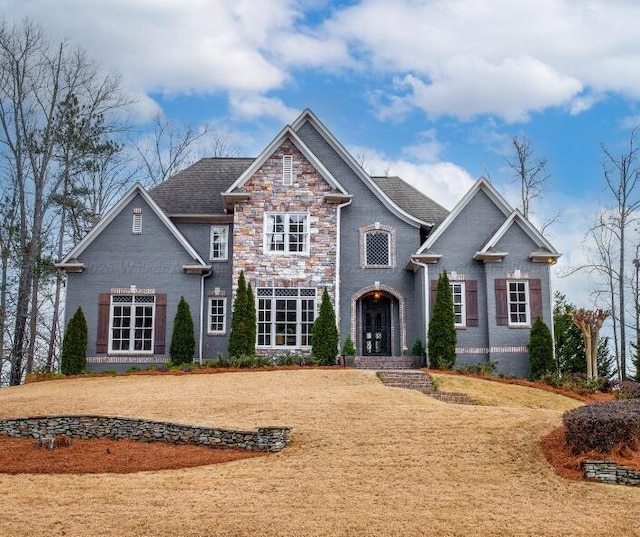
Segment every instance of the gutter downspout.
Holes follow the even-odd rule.
[[[547,265],[548,287],[549,294],[550,300],[550,328],[552,339],[552,353],[554,361],[557,364],[555,334],[554,309],[554,298],[552,290],[551,276],[551,272],[550,265]]]
[[[340,276],[341,254],[341,210],[352,203],[352,199],[348,200],[350,201],[337,205],[337,214],[336,231],[337,235],[336,246],[336,258],[335,291],[335,304],[336,320],[338,332],[340,335],[340,321],[341,317],[340,302]]]
[[[425,326],[424,327],[425,344],[426,362],[426,367],[429,368],[429,358],[428,347],[429,345],[428,336],[429,316],[430,306],[429,269],[428,264],[412,259],[415,264],[423,268],[424,276],[424,304],[425,308],[424,315]]]
[[[204,280],[213,274],[213,266],[206,273],[201,274],[200,291],[199,326],[200,326],[199,333],[199,338],[198,357],[199,365],[202,365],[203,353],[204,325],[203,327],[204,319]]]

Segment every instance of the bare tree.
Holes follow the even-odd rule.
[[[616,238],[617,256],[615,260],[615,269],[617,289],[620,343],[620,371],[622,379],[626,378],[626,348],[627,344],[626,327],[626,294],[627,280],[626,275],[627,255],[626,248],[628,240],[627,231],[637,218],[635,213],[640,207],[640,200],[637,189],[640,178],[639,156],[637,142],[637,138],[639,131],[637,127],[631,131],[626,147],[619,155],[615,155],[605,147],[601,145],[603,156],[603,174],[607,191],[612,196],[613,206],[602,221],[602,226],[606,226]],[[611,268],[613,274],[613,262]]]
[[[59,130],[62,119],[58,106],[70,95],[78,95],[88,103],[93,95],[87,88],[97,89],[99,98],[87,107],[94,114],[103,114],[121,105],[118,83],[109,76],[99,79],[99,72],[83,53],[71,48],[67,42],[51,43],[39,26],[29,21],[19,24],[0,23],[0,145],[3,157],[9,164],[3,167],[11,172],[10,183],[15,187],[16,225],[15,257],[17,280],[13,318],[10,384],[20,384],[26,365],[32,367],[38,332],[38,297],[49,254],[46,250],[54,241],[49,240],[58,199],[69,176],[65,171],[65,163],[58,158],[60,143]]]
[[[507,160],[508,166],[514,171],[513,180],[519,185],[520,189],[521,210],[525,218],[529,218],[532,211],[531,205],[534,200],[541,197],[545,185],[551,176],[547,171],[547,160],[537,157],[533,148],[531,140],[525,136],[514,136],[511,140],[514,152],[513,159]]]
[[[228,157],[235,156],[239,153],[239,149],[233,145],[230,134],[215,129],[210,125],[206,123],[198,128],[189,125],[185,126],[170,120],[158,114],[153,119],[153,133],[146,134],[133,143],[141,162],[142,172],[145,176],[144,183],[153,186],[157,185],[202,157]]]

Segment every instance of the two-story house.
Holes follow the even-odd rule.
[[[418,338],[426,343],[435,283],[443,269],[450,275],[457,329],[457,365],[495,360],[501,373],[527,376],[529,328],[538,314],[551,325],[550,265],[561,255],[517,210],[513,210],[490,183],[481,178],[451,212],[397,177],[370,177],[312,112],[306,109],[292,125],[286,126],[257,158],[213,158],[201,160],[148,192],[137,183],[58,265],[67,275],[66,318],[82,307],[89,326],[88,364],[91,369],[124,369],[131,366],[167,362],[174,315],[181,296],[189,303],[195,321],[198,362],[226,353],[235,287],[241,270],[256,293],[258,354],[310,353],[312,328],[324,287],[329,291],[336,313],[341,341],[351,334],[359,356],[402,357]]]

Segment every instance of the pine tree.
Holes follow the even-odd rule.
[[[456,344],[455,317],[453,302],[449,280],[445,270],[443,271],[438,280],[435,300],[432,317],[429,323],[429,337],[428,348],[430,363],[430,367],[438,369],[451,369],[455,362],[455,348]]]
[[[350,334],[348,334],[343,344],[342,351],[342,355],[347,356],[355,356],[356,352],[355,344],[354,343],[352,339]]]
[[[76,312],[68,323],[63,342],[60,360],[61,360],[61,372],[66,375],[80,374],[86,367],[86,355],[88,340],[88,333],[87,324],[82,309],[78,308]]]
[[[191,315],[190,308],[184,297],[181,297],[174,320],[171,344],[170,347],[170,361],[174,364],[192,363],[196,345],[195,341],[193,320]]]
[[[553,355],[553,342],[550,330],[539,315],[531,328],[530,336],[530,340],[528,345],[529,359],[532,380],[537,380],[547,373],[557,372],[556,364]]]
[[[324,365],[335,365],[338,352],[339,338],[336,323],[335,313],[328,293],[326,287],[323,292],[321,302],[319,314],[313,325],[312,332],[312,354],[319,364]]]
[[[569,375],[575,373],[586,373],[586,363],[584,343],[581,330],[573,323],[571,312],[575,310],[574,304],[567,303],[563,294],[556,292],[554,298],[553,316],[556,359],[558,371],[563,375]]]
[[[245,355],[247,350],[248,313],[248,296],[246,283],[243,270],[239,276],[236,296],[234,302],[228,346],[227,350],[230,357],[239,357]]]

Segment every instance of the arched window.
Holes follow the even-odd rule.
[[[394,253],[395,245],[394,229],[376,223],[375,225],[365,227],[360,229],[361,243],[361,265],[366,268],[392,268],[395,263],[395,257]]]

